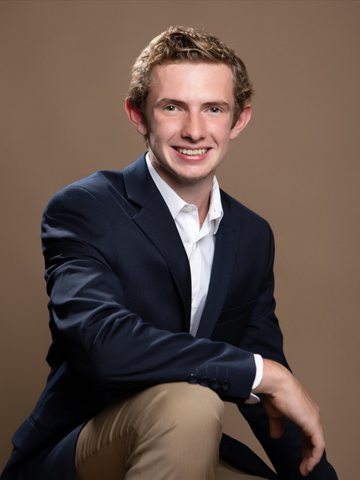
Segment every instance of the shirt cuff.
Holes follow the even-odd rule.
[[[263,360],[262,356],[258,354],[254,354],[254,359],[256,368],[256,372],[252,387],[252,389],[255,389],[260,383],[263,377]],[[250,397],[244,402],[247,404],[254,404],[260,402],[260,400],[258,396],[252,393],[250,393]]]

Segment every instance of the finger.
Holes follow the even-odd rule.
[[[304,437],[303,444],[303,459],[300,466],[300,472],[303,476],[307,476],[321,460],[325,447],[323,436],[319,435],[318,437],[314,436],[312,441],[309,437]]]

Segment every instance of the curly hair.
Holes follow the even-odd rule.
[[[155,38],[141,51],[132,68],[127,99],[131,107],[139,111],[145,120],[145,109],[147,97],[151,86],[153,68],[158,65],[180,62],[198,62],[223,63],[229,66],[233,72],[234,82],[234,95],[235,103],[233,121],[234,126],[246,103],[251,100],[253,93],[252,85],[244,63],[226,43],[214,36],[197,29],[179,26],[171,26]]]

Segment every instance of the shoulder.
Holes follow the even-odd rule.
[[[107,194],[113,188],[121,188],[122,182],[122,171],[98,171],[89,176],[74,182],[66,186],[54,194],[53,198],[63,198],[72,195],[76,191],[83,191],[87,192],[91,195],[97,196]]]
[[[140,181],[147,172],[145,161],[145,153],[139,159],[126,167],[122,170],[106,170],[98,171],[89,176],[75,182],[58,191],[51,199],[48,206],[58,202],[66,201],[71,201],[82,199],[88,199],[93,198],[100,202],[114,201],[114,198],[127,198],[127,188],[125,184],[125,177],[128,177],[128,184],[130,179],[136,183]]]
[[[115,180],[120,178],[120,172],[111,172],[105,171],[96,173],[69,185],[60,190],[51,198],[44,211],[41,223],[41,235],[44,255],[49,259],[49,255],[58,255],[59,247],[63,253],[71,246],[72,251],[78,251],[86,245],[92,255],[96,255],[95,251],[114,251],[114,224],[116,219],[123,219],[121,212],[125,210],[116,207],[122,202],[116,200],[112,190],[116,190],[113,185]]]
[[[81,205],[85,207],[89,204],[95,203],[104,203],[112,197],[114,192],[120,193],[123,190],[122,171],[98,171],[91,175],[70,184],[55,193],[48,203],[45,209],[45,213],[50,209],[61,207],[63,208],[67,205],[71,207],[81,208]]]

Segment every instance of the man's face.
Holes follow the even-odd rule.
[[[212,178],[216,169],[225,157],[230,140],[234,139],[246,124],[250,116],[250,107],[246,107],[236,125],[232,128],[234,106],[233,85],[233,75],[231,69],[225,64],[183,62],[156,66],[152,73],[152,81],[146,105],[146,124],[141,119],[136,126],[139,133],[148,135],[150,158],[153,165],[163,179],[173,187]]]

